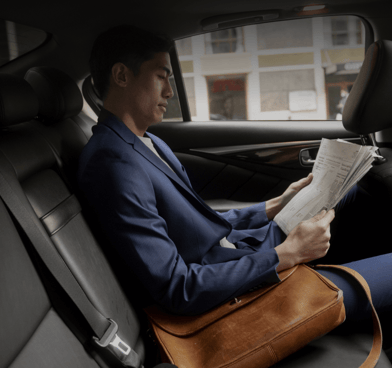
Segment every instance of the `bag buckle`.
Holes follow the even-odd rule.
[[[98,337],[93,337],[93,338],[98,345],[102,347],[108,347],[108,345],[111,345],[120,351],[124,354],[127,355],[130,353],[131,349],[129,345],[128,345],[117,335],[118,327],[117,323],[113,320],[111,319],[107,319],[110,323],[109,327],[101,338],[101,339],[96,338]]]

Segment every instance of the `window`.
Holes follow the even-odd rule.
[[[259,74],[260,84],[261,111],[277,111],[281,110],[302,111],[317,110],[316,99],[316,95],[314,79],[314,69],[305,69],[303,70],[282,71],[268,72],[262,72]]]
[[[348,17],[335,17],[331,18],[331,32],[332,44],[336,46],[337,45],[348,45],[349,43],[348,21]]]
[[[46,33],[43,31],[5,20],[0,20],[0,65],[3,65],[16,58],[32,50],[42,44],[46,38]]]
[[[168,104],[167,109],[168,110],[164,113],[162,121],[182,121],[182,115],[180,106],[179,102],[178,93],[175,85],[174,78],[173,76],[169,78],[169,81],[173,91],[173,96],[172,98],[167,100]]]
[[[166,102],[168,102],[167,111],[164,113],[162,121],[183,121],[181,109],[179,102],[178,94],[173,76],[169,78],[169,81],[173,91],[173,97]],[[190,77],[185,77],[184,82],[186,91],[190,110],[192,116],[196,116],[195,93],[194,82],[194,78]]]
[[[228,75],[212,76],[207,77],[207,81],[209,100],[209,116],[211,120],[246,120],[246,98],[245,94],[246,86],[246,74],[232,74]]]
[[[361,20],[355,17],[351,16],[339,16],[337,17],[329,17],[323,18],[324,40],[324,44],[329,47],[353,46],[363,45],[364,41],[364,27]]]
[[[356,20],[356,42],[358,45],[362,45],[364,42],[363,35],[364,31],[363,30],[364,28],[363,24],[360,20]]]
[[[242,28],[233,28],[231,29],[222,30],[206,34],[205,37],[206,54],[215,54],[226,53],[243,52],[243,47]]]
[[[300,47],[313,47],[313,36],[312,19],[305,19],[303,20],[299,20],[278,22],[261,24],[257,25],[257,42],[258,50],[263,50],[287,48]]]
[[[177,52],[179,56],[192,55],[192,39],[190,38],[186,38],[184,39],[183,39],[176,41],[176,44]]]
[[[196,114],[195,94],[194,78],[192,77],[186,77],[185,79],[184,77],[184,82],[188,100],[189,108],[190,108],[191,116],[195,116]]]
[[[182,40],[176,41],[182,71],[188,96],[192,120],[197,121],[226,120],[316,120],[341,119],[342,109],[364,59],[364,28],[360,19],[352,16],[341,16],[337,17],[321,17],[257,24],[221,30],[190,37],[188,41]]]

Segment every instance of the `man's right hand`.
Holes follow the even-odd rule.
[[[336,215],[333,209],[327,212],[324,210],[309,220],[301,222],[297,227],[292,230],[284,242],[275,248],[279,258],[279,264],[276,270],[278,272],[296,265],[297,264],[304,263],[324,257],[328,252],[330,245],[330,224]]]

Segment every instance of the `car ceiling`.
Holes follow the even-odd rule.
[[[163,32],[176,39],[203,32],[202,21],[211,17],[236,13],[272,10],[279,16],[276,20],[294,19],[305,15],[301,11],[301,7],[315,3],[310,1],[276,0],[272,1],[254,0],[199,0],[195,1],[173,0],[158,1],[154,0],[113,0],[107,1],[97,0],[93,1],[79,0],[41,0],[37,3],[32,1],[13,1],[9,0],[0,2],[0,10],[1,18],[42,29],[51,35],[51,41],[43,48],[41,52],[11,63],[2,68],[3,72],[24,73],[31,65],[53,65],[72,75],[76,79],[84,78],[88,72],[87,60],[93,40],[99,33],[112,26],[122,24],[132,24],[140,27]],[[326,4],[326,9],[321,11],[321,15],[352,14],[366,18],[372,24],[376,19],[377,26],[375,38],[387,38],[390,33],[390,19],[392,12],[392,1],[356,0],[329,0],[324,2],[318,0],[316,4]]]

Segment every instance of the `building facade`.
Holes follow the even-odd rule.
[[[176,45],[179,56],[192,117],[196,121],[227,120],[317,120],[340,119],[345,100],[364,60],[364,28],[360,19],[352,16],[340,16],[267,23],[217,31],[176,41]],[[165,120],[182,119],[177,101],[175,97],[171,102]]]

